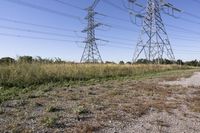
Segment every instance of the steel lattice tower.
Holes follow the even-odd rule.
[[[140,37],[135,49],[134,55],[133,62],[136,62],[137,61],[139,57],[145,58],[150,61],[152,61],[156,59],[158,62],[156,63],[159,63],[162,59],[167,58],[165,59],[175,60],[175,57],[169,40],[168,37],[165,27],[162,20],[160,11],[161,11],[161,4],[160,0],[148,0],[146,9],[146,13],[144,17],[143,24]]]
[[[95,36],[95,28],[96,28],[101,25],[100,23],[96,23],[94,19],[94,17],[97,13],[94,11],[93,7],[89,7],[88,10],[87,8],[88,14],[85,19],[88,21],[88,25],[86,29],[81,32],[86,32],[87,34],[86,42],[85,40],[84,42],[86,43],[83,54],[82,55],[81,62],[88,63],[101,63],[103,62],[99,51],[97,45],[96,40],[98,40]]]

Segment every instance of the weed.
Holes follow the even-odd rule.
[[[84,106],[79,106],[75,108],[73,109],[75,110],[73,110],[76,115],[81,115],[91,113],[89,109]]]
[[[3,108],[0,108],[0,115],[5,113],[5,112]]]
[[[46,109],[47,112],[55,112],[60,111],[60,109],[56,107],[50,106],[49,105]]]
[[[46,117],[44,117],[41,121],[45,126],[49,127],[53,127],[56,123],[56,122],[58,119],[58,117],[53,116],[55,117],[51,116],[52,117],[48,116]]]

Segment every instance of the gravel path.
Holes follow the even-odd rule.
[[[200,72],[196,72],[192,77],[188,78],[183,78],[177,81],[166,81],[160,84],[174,85],[180,85],[184,87],[194,86],[195,87],[199,87],[200,85]]]
[[[200,72],[195,72],[194,75],[189,78],[183,78],[177,81],[165,81],[161,83],[157,84],[163,86],[167,85],[174,86],[179,86],[186,91],[184,92],[186,93],[181,93],[179,94],[175,92],[174,94],[169,97],[166,97],[166,102],[170,101],[171,99],[176,100],[180,103],[178,107],[170,111],[160,111],[153,109],[149,111],[150,112],[137,119],[132,121],[131,123],[127,123],[126,126],[122,127],[118,127],[116,126],[112,128],[109,128],[101,132],[108,133],[200,133],[200,113],[193,112],[189,109],[188,104],[186,99],[194,97],[194,92],[199,91],[200,87]]]

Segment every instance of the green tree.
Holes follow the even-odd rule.
[[[0,64],[11,64],[16,62],[15,59],[14,59],[10,57],[4,57],[0,59]]]
[[[20,63],[23,63],[21,62],[26,63],[32,63],[34,60],[32,56],[19,56],[17,61]]]

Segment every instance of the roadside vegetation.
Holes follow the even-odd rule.
[[[115,79],[131,78],[135,78],[139,76],[142,77],[160,72],[168,71],[173,70],[188,69],[193,68],[188,66],[174,65],[167,65],[137,64],[122,64],[122,62],[119,64],[110,63],[104,64],[79,64],[71,62],[65,62],[58,58],[54,59],[43,59],[39,57],[35,58],[28,56],[22,56],[15,60],[11,58],[7,57],[0,60],[0,102],[10,99],[16,98],[20,95],[39,88],[42,88],[43,91],[47,90],[51,87],[65,86],[69,86],[75,84],[81,83],[85,84],[89,83],[93,83],[106,80]]]

